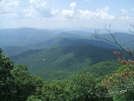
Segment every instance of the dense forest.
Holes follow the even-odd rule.
[[[9,60],[11,59],[5,55],[2,54],[2,48],[0,51],[0,88],[1,92],[0,97],[1,101],[127,101],[134,100],[133,93],[134,95],[133,88],[133,77],[134,71],[132,67],[126,64],[122,65],[118,62],[114,61],[101,62],[94,65],[89,68],[85,68],[80,72],[75,73],[69,78],[64,79],[60,80],[52,80],[46,81],[42,80],[39,76],[33,76],[28,70],[27,66],[23,65],[14,65],[13,61]],[[63,71],[64,76],[69,75],[71,74],[69,73],[64,73]],[[130,63],[133,64],[133,60],[129,60]],[[91,71],[92,73],[88,72]]]
[[[67,74],[68,75],[74,74],[77,72],[82,71],[82,69],[91,68],[91,66],[97,64],[95,63],[110,61],[115,60],[116,58],[112,52],[116,49],[112,49],[99,47],[89,45],[85,45],[83,46],[72,46],[56,47],[44,49],[37,49],[25,51],[20,54],[13,56],[11,56],[12,61],[13,60],[16,65],[19,64],[23,64],[28,65],[28,68],[31,73],[35,75],[41,76],[43,79],[44,80],[59,79],[68,78]],[[90,70],[91,73],[95,71],[94,70]],[[112,67],[117,69],[118,66]],[[121,50],[117,49],[115,50],[117,50],[121,52]],[[112,64],[113,63],[109,64],[112,65]],[[101,65],[100,63],[99,65]]]
[[[0,97],[1,101],[133,101],[134,99],[133,95],[134,81],[134,67],[133,69],[134,63],[133,58],[131,52],[120,49],[123,49],[117,45],[112,44],[102,40],[96,39],[90,36],[90,40],[87,32],[73,32],[73,34],[69,32],[63,32],[59,33],[57,30],[56,34],[51,31],[47,31],[27,28],[21,28],[19,29],[1,30],[1,45],[3,44],[0,49]],[[120,35],[129,38],[132,36],[130,34],[120,33],[113,33],[117,35],[117,39],[122,47],[123,43],[124,39],[120,39]],[[113,41],[109,35],[100,35],[100,37]],[[126,39],[126,45],[129,44],[131,45],[134,42]],[[7,41],[3,40],[5,36],[10,34],[13,37],[6,37]],[[20,36],[21,41],[19,40],[14,41],[12,40],[19,39]],[[38,31],[38,37],[36,37],[37,33]]]

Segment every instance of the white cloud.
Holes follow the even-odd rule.
[[[7,14],[0,14],[0,17],[5,17],[6,15],[6,18],[19,17],[18,14],[14,13],[9,13]]]
[[[127,14],[129,12],[127,10],[123,9],[121,9],[122,14]]]
[[[40,0],[28,0],[30,1],[24,0],[25,1],[17,0],[4,0],[0,1],[0,14],[1,12],[0,16],[3,16],[8,17],[10,14],[15,16],[15,17],[19,17],[21,18],[26,17],[33,18],[37,17],[40,18],[38,17],[42,18],[44,17],[48,18],[52,17],[52,12],[50,7],[51,3],[47,0],[48,1]],[[16,16],[17,14],[19,16]]]
[[[47,27],[58,27],[79,26],[91,27],[102,26],[106,24],[107,23],[122,23],[123,21],[124,25],[127,23],[129,23],[134,19],[131,15],[126,16],[122,16],[122,14],[126,14],[128,13],[128,11],[124,9],[121,9],[121,14],[120,16],[116,14],[116,16],[113,15],[109,13],[109,9],[111,10],[108,6],[101,8],[97,8],[93,11],[94,10],[89,10],[90,6],[89,4],[89,8],[83,7],[85,5],[82,5],[83,9],[80,9],[78,7],[76,2],[73,2],[68,5],[71,8],[67,9],[62,9],[63,4],[61,7],[58,4],[59,1],[57,0],[57,1],[53,7],[53,5],[55,0],[0,0],[0,20],[3,20],[3,25],[6,21],[8,26],[9,21],[14,19],[15,22],[17,18],[17,23],[20,23],[20,20],[22,24],[18,24],[18,25],[22,25],[25,23],[22,21],[25,21],[26,26],[28,22],[29,25],[27,26],[36,26],[38,27],[40,25]],[[99,1],[97,0],[84,0],[87,1]],[[130,10],[134,11],[134,8]],[[82,10],[84,9],[88,9],[86,10]],[[38,25],[36,24],[37,22],[38,24]],[[61,0],[64,1],[66,0]]]
[[[23,9],[23,16],[26,17],[34,18],[38,15],[38,11],[37,11],[31,6],[27,9]]]
[[[33,12],[39,12],[35,14],[38,14],[36,15],[40,17],[44,17],[48,18],[52,17],[51,10],[49,7],[49,5],[48,1],[44,2],[43,0],[30,0],[29,2],[33,9]],[[32,16],[31,15],[31,17],[32,17]]]
[[[106,7],[102,9],[97,9],[96,12],[95,11],[93,17],[96,18],[98,18],[100,20],[112,20],[116,17],[115,16],[108,14],[109,7]]]
[[[60,14],[58,13],[60,12],[56,9],[53,10],[52,8],[51,14],[56,15]]]
[[[16,14],[15,14],[17,10],[18,5],[19,7],[19,2],[15,0],[4,0],[0,1],[0,11],[1,15],[0,13],[1,17],[2,15],[5,16],[9,16],[11,13],[12,17],[14,14],[16,17]]]
[[[43,9],[44,7],[44,10],[47,6],[47,2],[42,2],[41,4],[37,4],[36,7],[36,8],[40,8]]]
[[[72,2],[70,5],[70,7],[76,7],[76,5],[77,7],[76,2]]]
[[[113,20],[115,17],[113,15],[109,15],[108,13],[109,7],[106,7],[102,9],[96,9],[96,11],[95,12],[87,10],[81,10],[77,9],[77,6],[75,2],[74,2],[70,4],[71,10],[63,10],[62,13],[65,18],[80,19],[95,20]]]
[[[72,17],[73,13],[71,10],[63,10],[62,13],[65,17]]]
[[[32,4],[36,4],[41,0],[30,0],[29,3]]]
[[[102,12],[108,12],[109,8],[108,6],[102,9],[98,9],[95,11]]]
[[[133,21],[134,17],[126,16],[121,16],[118,21],[124,24],[127,24],[128,22],[129,26],[132,22],[133,24]]]
[[[70,18],[72,18],[77,15],[77,11],[78,13],[76,2],[73,2],[70,4],[71,10],[63,10],[62,13],[65,17]]]
[[[80,17],[85,19],[89,19],[100,20],[113,20],[115,17],[112,15],[107,14],[109,13],[102,11],[104,10],[98,10],[97,8],[96,12],[89,11],[87,10],[85,11],[79,10],[80,14]]]
[[[128,16],[121,16],[117,21],[119,25],[120,23],[121,27],[123,25],[124,27],[125,25],[127,29],[129,25],[130,26],[131,22],[132,24],[133,22],[134,17]]]
[[[108,13],[109,7],[106,7],[102,9],[96,9],[96,11],[84,10],[77,9],[77,5],[76,2],[74,2],[70,3],[70,9],[64,10],[61,11],[63,12],[60,12],[57,10],[51,8],[52,2],[53,0],[52,1],[46,0],[31,0],[27,1],[27,0],[22,1],[14,0],[2,0],[0,3],[0,10],[1,16],[9,16],[11,13],[11,16],[23,18],[23,17],[34,18],[51,18],[56,17],[62,19],[67,18],[76,20],[77,19],[97,20],[113,20],[114,18],[114,16]]]
[[[123,21],[132,19],[128,16],[121,16],[120,19]]]

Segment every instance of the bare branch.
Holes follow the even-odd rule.
[[[95,38],[104,40],[105,41],[116,44],[116,43],[104,38],[100,37],[99,34],[99,30],[96,30],[95,28],[95,33],[92,34]],[[106,26],[104,27],[106,28]],[[106,30],[107,30],[108,29],[106,29]]]
[[[134,30],[131,29],[134,29],[134,24],[131,24],[129,29],[128,29],[130,33],[131,31],[132,35],[133,36],[134,36],[133,33],[134,35]]]
[[[106,25],[105,28],[105,30],[109,33],[114,41],[111,41],[105,38],[99,36],[99,31],[97,30],[94,31],[96,32],[92,35],[96,38],[101,39],[111,43],[113,43],[117,45],[123,50],[129,54],[133,59],[134,57],[133,52],[130,51],[124,48],[116,39],[116,38],[111,32],[110,27],[111,29],[111,25],[110,23],[108,29]],[[134,28],[134,25],[131,25],[132,28]],[[130,30],[133,34],[134,33],[134,31]],[[134,36],[134,35],[133,35],[133,36]]]

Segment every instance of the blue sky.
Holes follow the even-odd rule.
[[[106,25],[112,24],[111,28],[116,29],[122,29],[120,30],[128,29],[130,25],[134,23],[134,0],[0,0],[0,29],[7,28],[29,27],[38,28],[51,28],[49,29],[58,28],[63,28],[70,27],[72,28],[79,27],[99,28],[103,28]]]

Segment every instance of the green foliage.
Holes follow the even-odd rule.
[[[108,76],[107,74],[104,78],[104,80],[102,80],[102,85],[107,88],[109,93],[106,95],[113,96],[113,100],[116,101],[129,101],[134,100],[133,93],[134,95],[133,89],[134,91],[133,87],[134,89],[134,68],[131,68],[133,67],[126,65],[122,65],[124,66],[120,66],[120,68],[113,74]]]
[[[41,70],[37,72],[36,71],[36,75],[41,76],[43,80],[46,80],[44,81],[49,80],[65,80],[70,79],[72,75],[76,74],[78,72],[72,72],[64,71],[50,70]]]
[[[31,73],[42,76],[42,78],[45,78],[47,76],[43,73],[45,73],[49,70],[52,70],[52,72],[56,70],[57,71],[75,71],[79,71],[84,68],[89,67],[94,64],[104,61],[111,60],[115,59],[115,56],[111,53],[115,50],[111,49],[109,49],[92,46],[70,46],[66,47],[58,47],[46,49],[36,50],[30,50],[19,55],[12,57],[11,57],[15,62],[15,64],[24,64],[29,66],[28,68]],[[64,73],[58,72],[60,73],[59,75]],[[50,77],[52,76],[50,72]],[[54,73],[57,75],[57,72]],[[48,72],[47,74],[49,75]],[[66,74],[68,74],[67,72]],[[109,54],[110,53],[112,54]]]
[[[132,66],[128,65],[123,65],[119,66],[118,70],[115,71],[115,73],[121,73],[125,70],[123,69],[128,69],[128,68],[133,71],[134,69]]]
[[[134,100],[133,93],[134,95],[133,88],[134,88],[133,83],[133,75],[134,73],[133,68],[127,65],[122,66],[118,63],[114,61],[102,62],[94,65],[89,68],[83,70],[84,73],[76,74],[75,73],[77,72],[68,72],[49,70],[45,72],[47,74],[44,74],[40,70],[41,75],[45,75],[47,79],[48,74],[51,74],[52,78],[56,75],[58,79],[64,78],[69,75],[70,76],[74,73],[73,77],[71,79],[65,80],[57,80],[45,81],[43,82],[41,78],[37,76],[32,76],[28,70],[27,66],[25,65],[16,65],[14,66],[13,62],[6,56],[2,54],[2,50],[0,48],[0,92],[1,90],[0,97],[1,101],[127,101]],[[65,51],[67,52],[67,59],[73,56],[75,56],[79,59],[76,54],[80,53],[79,52],[75,54],[69,53],[68,53],[69,50]],[[96,73],[95,77],[100,77],[104,75],[111,74],[111,75],[100,78],[94,78],[93,74],[90,73]],[[85,53],[80,55],[84,57],[85,58],[86,57]],[[64,60],[65,57],[60,57],[62,58],[60,61]],[[114,75],[113,73],[114,71],[117,70]],[[61,54],[57,54],[57,56],[60,55]],[[118,70],[116,69],[120,66]],[[109,71],[108,73],[103,73],[106,72]],[[56,57],[52,58],[53,59]],[[88,71],[90,72],[85,72]]]
[[[88,74],[81,74],[77,75],[74,77],[73,78],[73,82],[75,83],[76,87],[76,96],[75,94],[76,98],[75,100],[78,101],[84,101],[93,100],[91,101],[95,100],[93,101],[97,100],[98,97],[96,96],[94,92],[96,84],[95,79],[92,75],[87,73]]]
[[[118,68],[122,65],[118,62],[113,60],[113,61],[100,62],[93,65],[80,70],[78,72],[76,71],[77,72],[71,71],[73,72],[68,71],[64,71],[52,70],[41,70],[36,72],[36,76],[37,75],[41,76],[44,80],[60,80],[71,79],[69,78],[73,75],[75,75],[79,73],[86,73],[88,72],[93,73],[94,76],[98,78],[100,77],[104,77],[103,76],[112,74],[118,70]]]
[[[1,54],[2,53],[2,49],[0,49],[0,91],[1,91],[0,95],[0,99],[3,101],[6,101],[10,99],[8,98],[12,98],[11,92],[12,94],[13,90],[13,83],[14,85],[13,79],[14,79],[10,72],[13,68],[13,63],[14,62],[10,61],[9,57],[5,56],[6,55]]]
[[[31,76],[29,72],[27,72],[27,66],[21,65],[16,65],[18,66],[14,66],[14,68],[11,72],[14,78],[15,88],[14,87],[15,91],[15,97],[17,94],[17,98],[15,98],[19,101],[25,101],[27,98],[29,96],[34,93],[34,92],[36,89],[36,87],[41,86],[43,82],[42,81],[40,77],[37,77]]]
[[[41,86],[43,82],[42,81],[39,77],[35,77],[31,76],[27,71],[26,73],[27,67],[23,65],[14,66],[12,61],[6,56],[1,54],[3,52],[0,50],[1,53],[0,54],[0,92],[1,90],[0,97],[1,101],[26,101],[26,99],[27,99],[29,95],[33,94],[36,88],[36,87]]]
[[[35,94],[34,94],[29,97],[27,101],[112,101],[112,99],[110,98],[105,97],[101,97],[97,96],[96,91],[96,83],[97,83],[95,78],[93,78],[93,76],[89,74],[80,74],[73,77],[74,78],[70,81],[71,80],[62,81],[58,81],[44,82],[44,85],[41,87],[37,88]],[[85,78],[88,76],[89,76],[89,78]]]
[[[35,94],[30,96],[27,101],[112,101],[111,98],[99,97],[97,96],[96,91],[96,85],[98,82],[99,81],[95,79],[90,73],[85,73],[87,74],[79,74],[75,76],[73,76],[72,80],[68,80],[64,81],[60,80],[61,81],[57,80],[56,80],[48,82],[44,82],[44,84],[41,88],[37,88]]]
[[[94,74],[95,77],[103,77],[103,76],[112,74],[122,65],[118,62],[113,60],[113,61],[100,62],[93,65],[87,68],[85,68],[81,71],[84,72],[90,71],[89,72]]]
[[[33,101],[35,100],[31,100],[33,97],[37,99],[38,99],[37,101],[40,99],[42,101],[71,101],[70,92],[69,94],[70,88],[70,84],[71,86],[72,82],[66,81],[53,81],[49,82],[45,82],[43,86],[40,88],[36,90],[38,91],[34,94],[37,94],[28,98],[30,99],[28,101]]]

